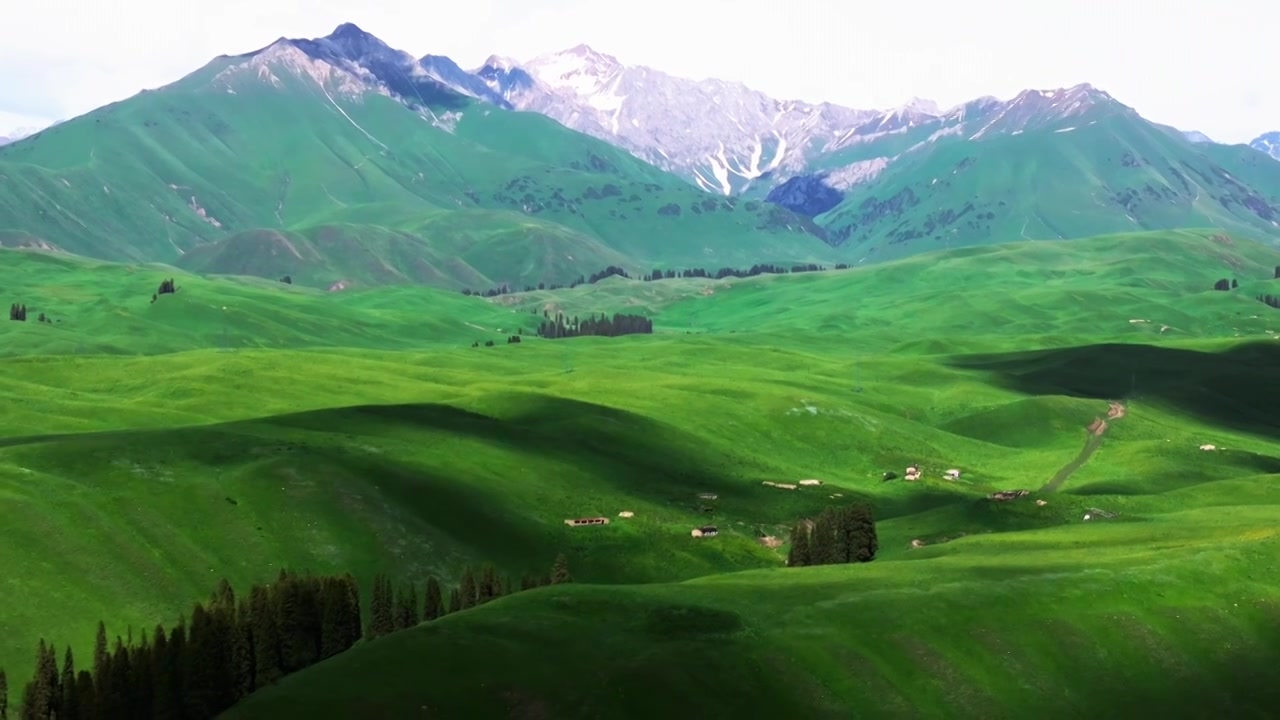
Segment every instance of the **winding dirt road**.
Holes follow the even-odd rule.
[[[1108,428],[1108,421],[1115,421],[1125,417],[1127,409],[1121,402],[1110,402],[1105,419],[1097,416],[1092,423],[1087,427],[1089,434],[1086,439],[1084,446],[1075,458],[1055,474],[1038,492],[1043,493],[1050,493],[1057,492],[1063,486],[1070,475],[1080,468],[1102,444],[1102,437]]]

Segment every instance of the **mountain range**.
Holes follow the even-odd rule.
[[[772,99],[737,82],[679,79],[648,67],[628,66],[585,45],[520,63],[497,55],[469,71],[443,56],[412,57],[348,23],[322,39],[281,39],[255,52],[219,57],[182,79],[54,126],[0,150],[0,244],[38,246],[112,260],[170,262],[194,271],[290,277],[301,283],[337,287],[409,282],[474,289],[565,282],[612,264],[640,272],[656,267],[744,266],[759,263],[862,263],[952,247],[1025,239],[1054,239],[1133,230],[1201,226],[1264,237],[1280,237],[1280,166],[1275,139],[1230,147],[1150,121],[1088,83],[1056,90],[1027,90],[1007,101],[985,96],[946,110],[920,98],[888,111]]]

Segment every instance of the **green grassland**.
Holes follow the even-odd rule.
[[[0,665],[23,677],[37,636],[88,649],[99,617],[121,632],[171,620],[225,576],[239,589],[272,578],[280,567],[456,580],[463,562],[491,561],[508,573],[545,569],[558,551],[567,554],[577,585],[529,591],[358,647],[253,696],[228,716],[650,717],[677,712],[824,717],[994,717],[1107,715],[1260,717],[1274,695],[1280,595],[1276,572],[1280,420],[1276,419],[1280,313],[1251,298],[1269,284],[1280,253],[1239,236],[1189,231],[956,250],[853,270],[724,280],[606,281],[569,290],[480,299],[412,286],[329,292],[243,278],[199,277],[161,266],[124,266],[27,251],[0,251],[0,287],[56,321],[0,326],[0,485],[10,541],[0,547],[7,601]],[[825,504],[867,497],[877,514],[881,554],[868,565],[786,569],[783,562],[787,527]],[[543,312],[643,312],[656,318],[654,335],[504,343],[514,327],[532,328]],[[1059,487],[1003,504],[985,498],[995,490],[1040,490],[1081,451],[1089,424],[1115,401],[1126,403],[1087,462]],[[606,527],[566,528],[562,519],[599,514],[613,519]],[[920,483],[881,480],[913,462],[926,469]],[[822,478],[823,487],[784,490],[761,484]],[[149,302],[159,279],[173,276],[180,291]],[[711,518],[723,533],[698,541],[688,531]],[[1218,277],[1238,277],[1240,290],[1212,292]]]
[[[296,53],[272,58],[223,58],[171,85],[115,103],[0,150],[0,231],[23,245],[43,242],[82,255],[117,261],[177,263],[198,272],[248,274],[274,279],[287,273],[307,285],[424,283],[456,289],[565,282],[612,264],[649,268],[655,264],[735,266],[767,261],[820,261],[833,255],[809,221],[770,205],[742,203],[707,194],[599,140],[572,131],[544,117],[462,102],[416,111],[384,94],[346,91],[338,70],[301,61]]]
[[[124,265],[48,252],[0,249],[0,290],[8,304],[26,304],[30,321],[0,325],[0,356],[132,354],[154,354],[203,349],[335,347],[397,349],[505,341],[508,336],[536,327],[534,318],[459,293],[424,287],[385,287],[370,291],[333,292],[251,277],[197,276],[165,265]],[[162,279],[173,278],[179,291],[152,299]],[[34,322],[43,313],[51,323]]]
[[[1269,238],[1280,237],[1280,166],[1244,146],[1197,145],[1163,130],[1112,102],[1080,115],[1020,134],[994,135],[972,143],[959,136],[943,138],[892,163],[873,183],[857,186],[836,207],[815,218],[852,262],[875,262],[943,249],[1020,240],[1038,240],[1085,237],[1107,233],[1192,227],[1220,227],[1230,232]],[[860,155],[895,155],[902,150],[889,144],[882,153],[873,145],[855,149]],[[897,136],[879,142],[901,143]]]

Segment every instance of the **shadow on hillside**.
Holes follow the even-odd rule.
[[[281,416],[257,421],[275,426],[301,428],[340,433],[345,426],[368,430],[384,424],[396,428],[413,428],[469,438],[574,465],[579,469],[632,494],[655,500],[685,498],[695,488],[708,492],[725,492],[742,486],[715,469],[717,454],[697,439],[640,415],[608,407],[565,398],[532,395],[519,397],[506,417],[496,417],[442,404],[370,405]]]
[[[1280,432],[1280,364],[1280,343],[1249,343],[1219,353],[1139,344],[1106,344],[995,355],[976,355],[954,358],[948,363],[955,368],[991,372],[1001,386],[1031,395],[1065,395],[1103,400],[1148,399],[1171,405],[1210,423],[1242,431],[1278,438]]]
[[[1274,718],[1280,703],[1280,628],[1275,606],[1270,607],[1271,619],[1261,626],[1254,625],[1251,647],[1238,649],[1226,645],[1218,658],[1190,667],[1170,661],[1158,654],[1151,657],[1156,668],[1165,671],[1164,682],[1142,682],[1142,668],[1126,668],[1116,663],[1101,663],[1090,679],[1087,687],[1070,687],[1071,694],[1085,694],[1093,698],[1088,716],[1095,718],[1201,718],[1205,720],[1221,718]],[[1048,717],[1079,717],[1079,715],[1049,713]]]
[[[1280,475],[1280,458],[1251,452],[1221,451],[1213,453],[1213,465],[1192,466],[1182,464],[1175,473],[1160,474],[1157,487],[1153,486],[1152,478],[1105,479],[1069,487],[1062,492],[1068,495],[1084,496],[1099,495],[1149,495],[1155,492],[1165,493],[1231,478],[1265,475]]]

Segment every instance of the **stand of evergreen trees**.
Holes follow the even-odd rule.
[[[629,334],[651,334],[653,330],[652,320],[643,316],[616,313],[610,318],[603,314],[598,318],[591,316],[581,320],[576,316],[570,320],[566,319],[563,314],[557,313],[556,317],[544,319],[539,325],[537,333],[540,337],[554,339],[592,335],[597,336],[614,337]]]
[[[725,267],[711,272],[703,268],[694,268],[679,270],[655,270],[640,276],[641,280],[647,282],[679,278],[697,278],[722,279],[730,277],[743,278],[766,274],[782,274],[823,271],[828,268],[817,264],[810,263],[793,265],[789,267],[770,264],[757,264],[745,270]],[[539,282],[536,287],[527,284],[522,291],[529,292],[536,290],[556,290],[566,288],[573,288],[586,284],[594,284],[608,277],[617,276],[630,279],[630,275],[622,267],[611,266],[586,276],[581,275],[574,281],[566,285],[550,284]],[[463,288],[462,294],[470,296],[494,297],[515,292],[506,283],[497,287],[481,291]],[[839,263],[833,267],[837,270],[849,269],[850,265],[846,263]]]
[[[69,646],[59,667],[56,648],[41,638],[36,649],[36,669],[21,694],[21,720],[134,720],[142,717],[169,720],[204,720],[216,716],[256,690],[346,650],[359,641],[373,639],[485,603],[512,592],[572,581],[565,556],[559,555],[546,575],[524,575],[517,589],[487,563],[478,572],[466,566],[459,584],[446,593],[437,577],[428,577],[420,603],[416,584],[409,582],[396,587],[385,574],[374,577],[368,616],[362,615],[359,586],[351,574],[325,576],[301,575],[283,569],[274,583],[254,586],[248,596],[237,597],[225,578],[206,603],[198,603],[169,630],[158,624],[152,634],[142,633],[135,642],[132,631],[109,646],[105,623],[99,622],[90,669],[79,669]],[[0,720],[8,717],[8,678],[0,668]]]
[[[801,521],[793,528],[787,563],[791,567],[861,562],[868,562],[874,559],[878,549],[878,542],[872,509],[867,503],[855,503],[839,508],[827,507],[815,519]]]
[[[1264,295],[1259,295],[1256,299],[1273,308],[1280,309],[1280,297],[1268,294]]]
[[[9,313],[9,319],[12,321],[25,321],[27,317],[27,309],[25,304],[13,303],[11,306]]]
[[[164,294],[171,294],[176,293],[176,286],[173,279],[164,279],[160,284],[157,292],[152,295],[151,302],[154,303],[158,300],[159,295]]]

